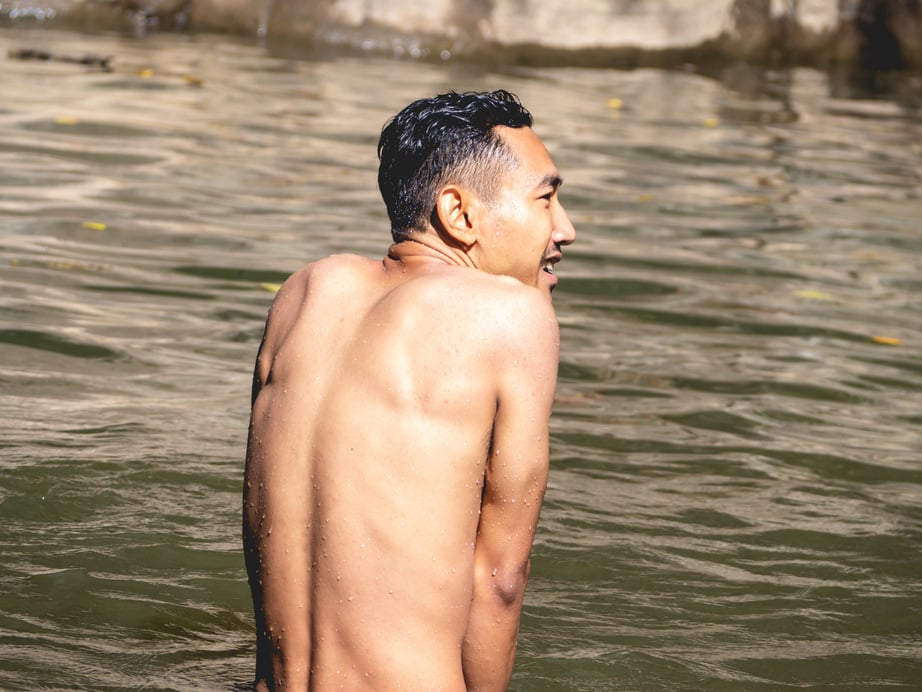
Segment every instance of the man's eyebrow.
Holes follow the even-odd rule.
[[[536,186],[536,189],[547,187],[551,187],[555,189],[559,188],[563,184],[563,180],[559,173],[555,172],[546,175],[540,180]]]

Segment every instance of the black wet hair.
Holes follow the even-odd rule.
[[[515,95],[505,90],[488,92],[452,92],[414,101],[384,125],[378,145],[379,168],[378,183],[391,223],[391,232],[395,241],[403,240],[412,230],[424,230],[434,210],[437,191],[445,185],[452,183],[471,188],[487,202],[491,202],[500,174],[516,165],[514,156],[495,131],[496,126],[519,128],[532,126],[532,116]]]

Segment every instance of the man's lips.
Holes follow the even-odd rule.
[[[550,274],[554,274],[554,267],[562,258],[562,254],[556,254],[545,258],[542,264],[542,270]]]
[[[554,265],[562,259],[561,255],[557,254],[546,258],[543,262],[541,267],[542,271],[548,278],[551,291],[558,284],[558,278],[554,272]]]

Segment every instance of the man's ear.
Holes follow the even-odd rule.
[[[477,195],[465,188],[457,185],[445,185],[438,193],[434,211],[442,231],[465,250],[473,246],[477,240],[482,205]]]

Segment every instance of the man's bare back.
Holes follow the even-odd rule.
[[[508,683],[532,543],[548,474],[548,422],[556,379],[558,335],[546,265],[559,259],[558,247],[573,239],[568,220],[535,263],[534,281],[483,270],[487,260],[426,233],[395,243],[382,261],[340,254],[306,266],[284,283],[271,310],[256,367],[244,496],[244,540],[257,620],[257,688],[499,689]],[[524,157],[537,140],[527,129],[507,135],[513,145],[522,138]],[[542,146],[536,181],[553,167]]]

